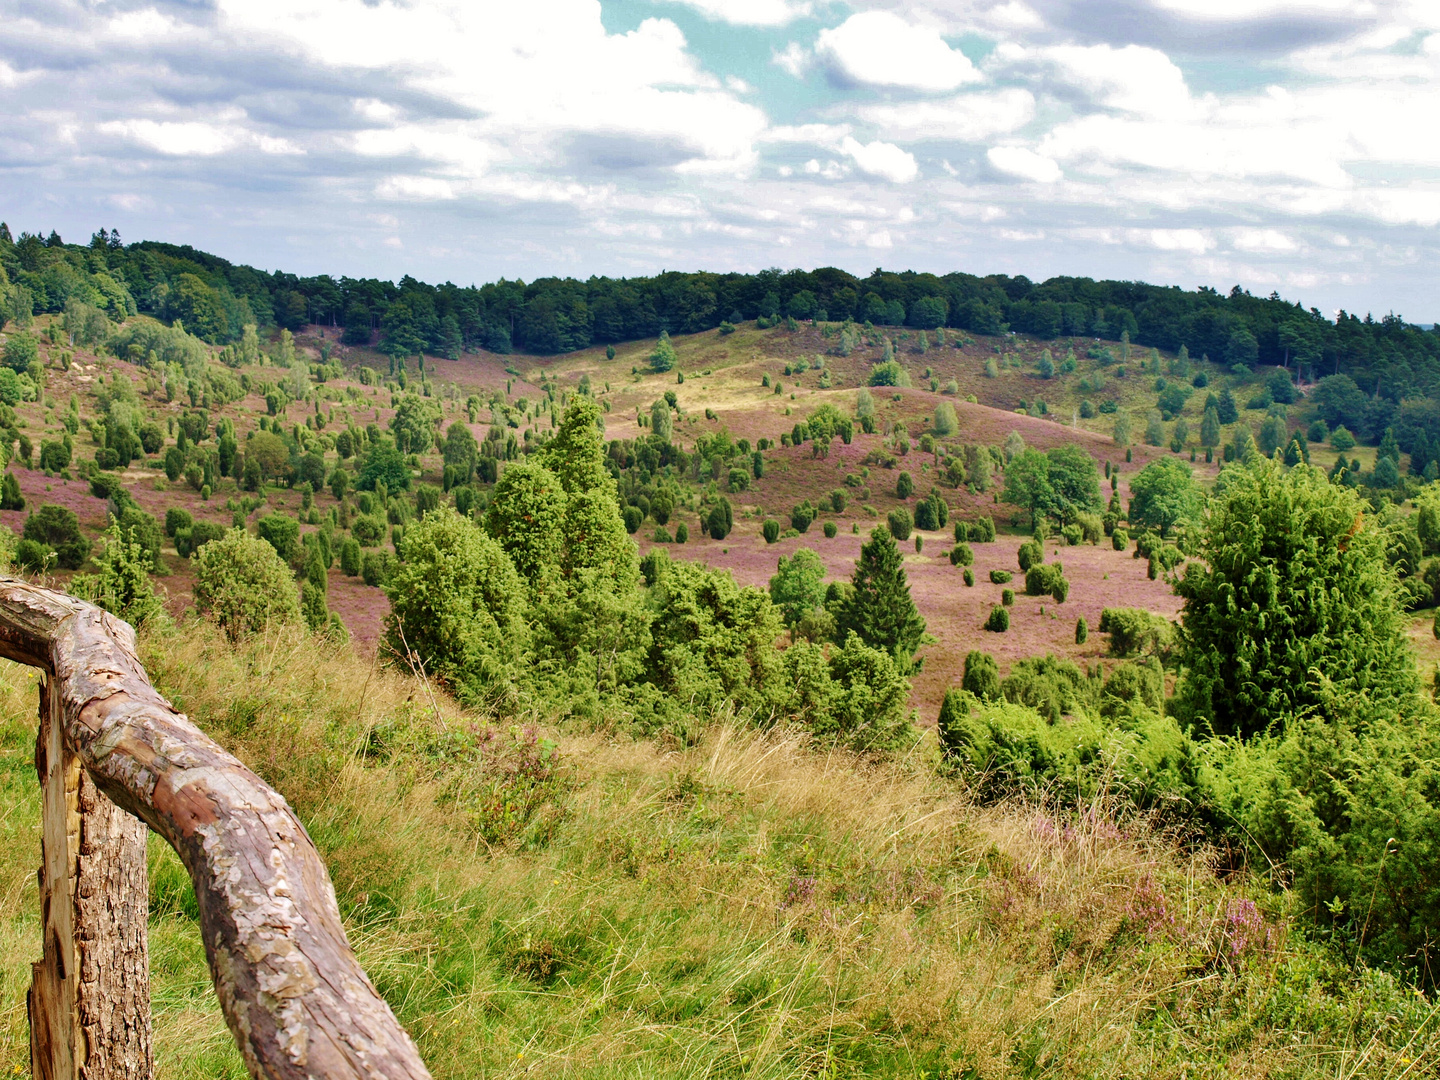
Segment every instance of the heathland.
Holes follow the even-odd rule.
[[[0,231],[4,558],[19,572],[83,594],[139,625],[145,664],[163,692],[290,799],[328,860],[355,948],[438,1075],[996,1076],[1413,1075],[1440,1064],[1433,927],[1440,921],[1440,722],[1433,699],[1440,649],[1440,462],[1435,335],[1397,321],[1327,320],[1282,301],[1091,282],[897,275],[681,275],[630,282],[501,283],[476,290],[264,275],[191,251],[97,236],[87,248]],[[33,678],[7,665],[3,687],[0,1068],[24,1067],[27,964],[38,954]],[[209,988],[190,887],[173,855],[153,845],[151,895],[158,1051],[164,1076],[243,1075]]]

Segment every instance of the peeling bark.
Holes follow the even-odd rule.
[[[410,1039],[368,979],[347,943],[329,876],[310,838],[285,800],[154,691],[137,656],[130,626],[82,601],[11,578],[0,578],[0,655],[51,671],[60,741],[108,800],[144,821],[175,849],[195,884],[206,953],[223,1012],[251,1074],[258,1078],[428,1078],[429,1074]],[[115,1025],[118,1009],[91,1015],[90,1024]],[[86,1015],[72,1007],[72,1022],[85,1027]],[[123,875],[107,882],[106,888],[127,888]],[[32,1028],[32,1044],[50,1030]]]

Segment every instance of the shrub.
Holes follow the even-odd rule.
[[[204,545],[215,540],[223,538],[227,531],[223,526],[213,522],[201,521],[194,524],[190,527],[177,530],[175,538],[176,553],[185,558],[190,558]]]
[[[780,523],[774,519],[767,519],[762,524],[762,535],[768,545],[778,542],[780,534]]]
[[[1034,567],[1043,564],[1044,556],[1043,545],[1034,539],[1027,541],[1020,546],[1017,552],[1017,557],[1020,570],[1027,573]]]
[[[676,527],[674,535],[676,544],[685,544],[688,540],[688,527],[685,523],[681,522]]]
[[[965,543],[958,543],[951,550],[949,556],[951,565],[968,567],[973,564],[974,558],[972,549]]]
[[[383,541],[386,532],[385,525],[378,517],[362,514],[354,519],[351,526],[352,536],[362,545],[366,547],[374,547]]]
[[[34,540],[22,539],[15,545],[14,564],[22,569],[38,573],[46,571],[53,565],[55,553],[46,545]]]
[[[963,572],[963,581],[966,587],[973,587],[975,580],[973,572],[970,568],[966,567]]]
[[[897,479],[896,490],[897,497],[901,499],[907,499],[913,494],[914,488],[914,484],[913,479],[909,473],[902,471]]]
[[[995,584],[1006,584],[1012,580],[1012,576],[1011,572],[1000,569],[992,569],[989,573],[989,580]]]
[[[1075,640],[1076,644],[1085,644],[1088,638],[1088,625],[1085,618],[1082,616],[1077,619],[1075,630]]]
[[[218,624],[231,639],[262,630],[271,623],[293,623],[300,617],[294,578],[289,568],[269,542],[247,535],[243,530],[230,530],[223,538],[206,544],[196,555],[196,581],[194,592],[197,608]]]
[[[1002,589],[1002,605],[1006,607],[1013,606],[1015,595],[1014,591],[1009,588]]]
[[[1112,545],[1114,550],[1118,551],[1122,551],[1126,550],[1129,544],[1129,537],[1127,531],[1121,528],[1115,528],[1112,534]]]
[[[1002,633],[1008,631],[1010,621],[1009,612],[1003,606],[995,606],[991,611],[984,625],[986,631]]]
[[[54,552],[56,566],[62,569],[78,570],[89,556],[92,544],[81,532],[78,517],[73,510],[54,504],[44,504],[28,516],[23,528],[22,537],[41,545],[46,552]]]
[[[188,510],[178,507],[169,507],[166,512],[164,527],[166,537],[174,537],[180,528],[189,528],[193,523],[193,517]]]
[[[994,523],[992,517],[986,516],[977,519],[969,524],[969,542],[990,542],[994,541],[996,534]]]
[[[838,533],[838,529],[837,524],[833,521],[826,521],[822,527],[823,535],[828,539],[832,539],[836,537]]]
[[[793,508],[790,514],[791,527],[801,534],[807,532],[815,516],[814,509],[807,501]]]
[[[924,536],[917,534],[914,538],[914,545],[917,555],[923,551]]]
[[[990,654],[973,649],[966,656],[962,681],[962,688],[981,701],[995,701],[1001,697],[998,663]]]
[[[443,506],[407,528],[400,546],[401,560],[385,587],[392,608],[385,624],[385,644],[397,657],[412,652],[468,705],[507,709],[513,698],[513,671],[527,639],[522,581],[503,548],[477,525]]]
[[[1175,625],[1168,620],[1145,610],[1130,608],[1106,608],[1102,612],[1098,626],[1099,632],[1111,634],[1109,652],[1115,656],[1130,656],[1142,654],[1165,655],[1173,645],[1175,638]]]
[[[1340,425],[1329,435],[1330,446],[1337,451],[1348,451],[1356,447],[1356,439],[1346,427]]]
[[[747,469],[733,468],[728,471],[727,479],[729,490],[733,492],[743,492],[748,490],[751,474]]]
[[[644,514],[637,506],[627,505],[622,511],[622,518],[626,532],[632,535],[637,532],[644,520]]]
[[[1057,604],[1063,604],[1068,597],[1068,580],[1062,574],[1056,576],[1052,582],[1050,594]]]
[[[970,536],[969,526],[963,521],[957,520],[953,528],[955,541],[959,543],[969,542]]]
[[[362,563],[361,576],[365,585],[375,587],[388,584],[398,563],[394,555],[384,550],[365,553]]]
[[[339,558],[340,566],[343,573],[351,577],[359,576],[363,568],[363,557],[360,545],[353,536],[343,540],[340,545]]]
[[[299,538],[299,524],[297,520],[281,512],[273,512],[260,518],[257,522],[257,532],[260,538],[269,544],[281,559],[288,562],[295,556]]]
[[[887,524],[890,534],[895,540],[903,542],[909,538],[912,531],[913,523],[909,511],[904,508],[898,508],[887,513]]]
[[[706,524],[709,534],[713,539],[722,540],[728,535],[733,526],[733,510],[727,499],[721,498],[711,509],[705,519]]]

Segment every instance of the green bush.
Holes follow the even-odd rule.
[[[1080,524],[1076,523],[1072,523],[1063,527],[1061,531],[1063,537],[1069,546],[1077,546],[1083,542],[1084,538],[1084,532]]]
[[[1048,655],[1043,657],[1028,657],[1015,662],[1010,674],[1001,684],[1001,693],[1005,700],[1033,708],[1050,723],[1058,723],[1062,716],[1074,714],[1093,705],[1097,687],[1075,663]]]
[[[38,573],[43,572],[54,566],[55,552],[45,544],[29,539],[20,539],[16,545],[13,559],[16,566],[22,569]]]
[[[92,544],[81,532],[78,516],[70,509],[54,504],[43,504],[26,518],[22,533],[23,539],[35,542],[47,552],[54,552],[54,564],[62,569],[77,570],[89,556]]]
[[[903,542],[910,537],[913,525],[912,519],[909,511],[902,507],[891,511],[887,515],[887,525],[891,535],[895,540]]]
[[[790,527],[802,534],[807,532],[815,516],[814,509],[807,500],[801,504],[793,508],[790,514]]]
[[[1044,560],[1044,550],[1042,544],[1032,539],[1021,544],[1017,552],[1017,559],[1021,572],[1028,572],[1033,567],[1042,565]]]
[[[462,701],[473,706],[507,709],[514,702],[516,666],[528,639],[521,579],[500,545],[475,524],[443,506],[407,528],[399,549],[401,560],[385,586],[392,607],[385,623],[385,645],[399,657],[413,652],[429,671],[453,688]]]
[[[367,551],[363,557],[361,573],[364,584],[371,587],[382,587],[388,584],[398,563],[394,555],[387,551]]]
[[[1003,606],[1008,607],[1013,606],[1015,597],[1014,589],[1006,588],[1002,590],[1002,597],[1001,601]]]
[[[748,490],[751,474],[747,469],[732,468],[728,472],[728,489],[733,492],[743,492]]]
[[[998,663],[990,654],[980,651],[970,651],[965,658],[962,688],[981,701],[995,701],[1001,697]]]
[[[992,632],[1006,632],[1009,628],[1010,619],[1008,610],[1001,606],[994,606],[991,611],[984,625],[984,630]]]
[[[339,560],[342,572],[351,577],[356,577],[361,574],[363,567],[363,558],[361,546],[353,536],[343,540],[340,545]]]
[[[362,513],[353,520],[351,526],[351,533],[355,540],[364,547],[372,547],[381,543],[385,536],[386,530],[385,523],[376,517]]]
[[[1088,625],[1085,618],[1082,616],[1077,619],[1075,630],[1075,640],[1076,644],[1085,644],[1088,639]]]
[[[214,621],[233,639],[262,630],[271,623],[291,623],[299,620],[300,614],[294,576],[271,544],[239,530],[230,530],[224,537],[206,544],[196,553],[196,581],[194,592],[197,608]]]
[[[270,545],[278,556],[287,563],[295,557],[299,539],[299,522],[288,515],[276,511],[261,517],[257,522],[257,532],[259,537]]]
[[[1176,627],[1171,621],[1147,611],[1134,608],[1106,608],[1102,612],[1098,627],[1100,632],[1110,634],[1109,652],[1115,656],[1153,655],[1166,656],[1175,642]]]
[[[991,517],[986,516],[978,518],[969,524],[968,529],[969,533],[968,540],[973,543],[981,543],[994,541],[996,534],[994,523]]]
[[[965,543],[957,543],[951,550],[949,556],[951,565],[968,567],[972,565],[974,560],[973,550]]]
[[[622,510],[622,518],[626,532],[633,535],[637,532],[644,520],[644,514],[637,506],[629,505]]]
[[[989,571],[989,580],[995,584],[1005,584],[1011,581],[1013,576],[1009,571],[998,569],[993,569]]]
[[[963,582],[966,587],[973,587],[975,582],[974,572],[968,568],[963,570]]]
[[[676,544],[684,544],[688,542],[688,538],[689,532],[688,527],[683,521],[676,526],[674,535]]]
[[[907,499],[913,494],[914,488],[914,484],[913,479],[909,473],[902,471],[897,479],[896,490],[897,497],[901,499]]]
[[[165,536],[174,538],[178,529],[189,528],[193,523],[193,517],[188,510],[178,507],[171,507],[166,510],[164,526]]]
[[[708,533],[713,539],[722,540],[729,534],[733,527],[733,511],[728,499],[722,498],[712,506],[704,520]]]
[[[954,538],[957,543],[965,543],[969,541],[970,537],[970,526],[965,522],[957,519],[953,526]]]
[[[836,537],[838,533],[838,529],[837,524],[833,521],[826,521],[822,526],[823,535],[828,539],[832,539]]]
[[[1129,545],[1129,536],[1127,530],[1120,528],[1115,528],[1112,534],[1112,546],[1115,551],[1123,551],[1127,549]]]
[[[1039,596],[1052,593],[1059,581],[1063,580],[1063,567],[1059,564],[1040,564],[1031,566],[1025,575],[1025,593],[1029,596]]]

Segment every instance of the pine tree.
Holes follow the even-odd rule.
[[[889,529],[878,527],[871,532],[869,541],[862,546],[852,579],[853,591],[848,594],[837,615],[836,640],[842,643],[852,631],[867,645],[892,654],[904,673],[919,671],[920,664],[913,655],[926,640],[925,623],[911,597],[902,557]]]
[[[1228,385],[1223,388],[1217,404],[1217,413],[1219,421],[1223,426],[1234,423],[1238,420],[1239,412],[1231,389]]]

